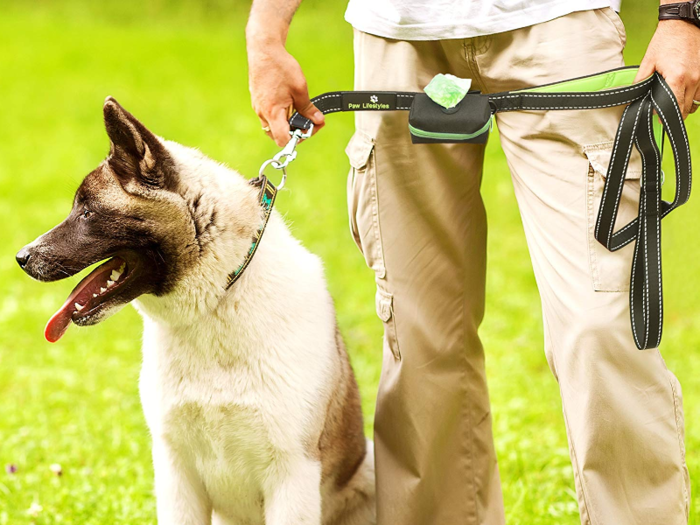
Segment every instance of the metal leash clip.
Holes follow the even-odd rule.
[[[296,147],[300,140],[307,139],[312,136],[313,128],[313,124],[306,130],[296,129],[290,132],[291,138],[285,147],[270,159],[263,163],[259,171],[259,176],[262,177],[267,166],[270,165],[277,170],[281,170],[283,175],[280,184],[276,186],[278,190],[282,189],[286,182],[287,175],[286,168],[290,163],[296,159],[297,155]]]

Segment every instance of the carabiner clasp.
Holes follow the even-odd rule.
[[[266,167],[271,164],[273,168],[282,171],[283,175],[281,182],[277,187],[278,190],[283,188],[285,184],[287,175],[286,168],[290,163],[296,159],[297,155],[296,148],[300,140],[306,139],[312,137],[313,128],[313,124],[310,124],[310,127],[305,131],[298,129],[290,131],[291,138],[285,147],[270,159],[263,163],[259,171],[259,175],[262,176]]]
[[[297,129],[290,131],[291,138],[285,147],[273,157],[274,164],[272,165],[277,169],[281,169],[286,168],[294,159],[295,161],[297,155],[296,148],[300,140],[311,137],[313,129],[313,123],[305,133],[303,130]]]

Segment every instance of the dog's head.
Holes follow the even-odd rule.
[[[178,174],[174,162],[164,143],[110,97],[104,103],[104,122],[111,143],[109,157],[85,178],[76,193],[71,212],[63,222],[22,249],[15,258],[26,273],[39,281],[54,281],[74,275],[91,265],[105,261],[82,280],[47,324],[45,334],[49,341],[56,341],[64,334],[71,321],[82,326],[95,324],[142,294],[166,294],[177,278],[188,244],[197,234],[186,200],[177,192]]]

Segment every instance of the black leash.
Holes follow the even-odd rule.
[[[414,142],[484,142],[485,122],[482,117],[472,123],[469,108],[476,102],[483,103],[486,98],[491,109],[489,119],[497,112],[531,110],[543,111],[596,109],[626,105],[615,140],[595,229],[595,238],[610,251],[615,251],[636,240],[631,276],[630,297],[631,325],[636,345],[640,349],[656,348],[660,345],[663,322],[663,308],[661,258],[661,219],[688,200],[691,187],[691,166],[689,142],[679,106],[666,81],[657,73],[638,84],[615,86],[615,82],[633,75],[637,68],[622,68],[606,72],[529,89],[485,95],[470,92],[454,111],[446,111],[429,101],[424,93],[398,92],[341,91],[323,94],[312,99],[315,106],[325,114],[342,111],[380,111],[411,110],[409,121],[413,120],[433,129],[421,130],[420,138],[411,130]],[[640,152],[643,164],[638,217],[618,230],[614,229],[628,165],[633,146]],[[668,135],[675,159],[676,193],[672,203],[661,199],[661,152],[654,135],[654,111],[659,116],[664,133]],[[293,130],[310,130],[313,123],[296,112],[289,121]],[[440,128],[448,125],[453,128],[455,122],[465,125],[465,133],[441,133]]]
[[[264,162],[259,170],[259,176],[250,180],[250,184],[260,188],[258,198],[263,214],[261,224],[254,234],[251,246],[244,260],[235,271],[229,274],[225,288],[227,290],[240,278],[255,254],[270,218],[278,191],[284,187],[287,175],[286,168],[297,156],[296,147],[300,140],[312,137],[313,125],[309,122],[308,131],[296,130],[290,132],[291,138],[284,148],[270,159]],[[269,166],[281,171],[283,175],[280,183],[276,186],[264,175],[264,171]]]

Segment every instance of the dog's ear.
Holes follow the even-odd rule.
[[[168,155],[160,140],[113,98],[107,96],[103,108],[105,127],[111,143],[108,163],[123,183],[134,182],[140,182],[149,186],[162,187],[166,184],[166,168]]]

